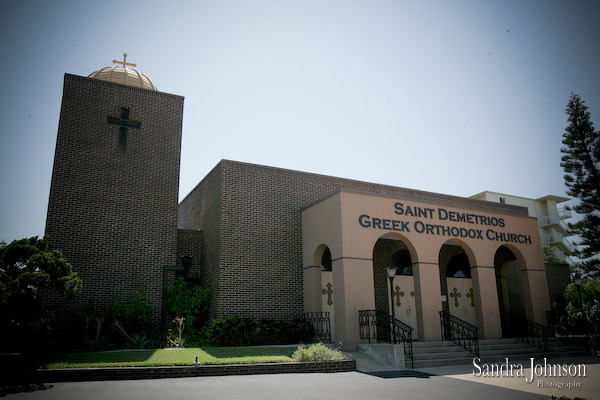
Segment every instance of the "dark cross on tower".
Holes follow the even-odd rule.
[[[118,147],[121,152],[126,152],[127,133],[129,128],[136,129],[140,129],[141,125],[140,121],[135,121],[129,120],[129,109],[125,108],[121,108],[121,114],[120,118],[108,116],[108,125],[116,125],[120,127],[119,136],[119,142]]]
[[[402,297],[406,294],[402,291],[401,291],[399,286],[396,286],[394,291],[393,294],[396,298],[396,306],[401,306],[400,297]]]
[[[331,283],[327,283],[327,289],[322,289],[322,293],[323,295],[327,294],[328,298],[327,304],[330,305],[332,305],[333,304],[332,297],[333,292]]]
[[[455,306],[457,307],[459,306],[458,297],[459,299],[462,295],[459,291],[458,293],[456,286],[455,288],[454,286],[453,291],[450,295],[450,297],[453,297],[455,302]]]
[[[124,58],[122,62],[121,61],[113,60],[113,63],[117,64],[121,64],[126,68],[127,66],[136,67],[136,64],[134,63],[126,63],[127,54],[125,52],[123,55]]]

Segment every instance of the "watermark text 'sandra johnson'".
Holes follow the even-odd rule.
[[[473,358],[473,376],[480,377],[524,377],[527,383],[532,383],[536,378],[571,377],[586,377],[586,366],[583,364],[549,364],[546,358],[543,359],[543,363],[535,363],[535,358],[530,358],[530,364],[525,366],[531,368],[526,377],[523,365],[518,363],[510,364],[508,358],[505,358],[505,363],[493,363],[489,364],[485,363],[482,364],[480,358]],[[575,381],[566,383],[546,382],[542,380],[538,380],[537,387],[556,387],[560,389],[564,387],[570,389],[574,387],[580,387],[581,383]]]

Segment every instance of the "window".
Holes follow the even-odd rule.
[[[332,271],[332,258],[331,253],[329,248],[326,248],[322,256],[321,263],[321,270],[324,271]]]
[[[452,257],[448,264],[446,268],[446,276],[454,278],[471,278],[470,264],[467,255],[463,253],[456,255]]]
[[[412,261],[408,250],[399,250],[394,253],[391,258],[389,264],[394,266],[396,269],[396,275],[406,275],[411,276],[413,275],[412,268]]]

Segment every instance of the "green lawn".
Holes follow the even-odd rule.
[[[292,362],[291,356],[297,348],[293,347],[232,347],[226,348],[210,347],[202,348],[163,349],[143,350],[132,350],[59,354],[51,356],[43,363],[43,367],[48,369],[67,368],[123,367],[136,366],[161,366],[192,365],[196,360],[196,356],[200,364],[235,364],[258,363]]]

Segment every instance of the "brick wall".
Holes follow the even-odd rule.
[[[217,165],[179,205],[179,228],[190,230],[201,230],[203,247],[200,262],[200,285],[211,290],[210,314],[214,316],[218,315],[216,306],[222,301],[226,301],[226,293],[220,289],[219,282],[221,237],[222,191],[221,169]]]
[[[435,205],[520,216],[527,216],[527,210],[519,207],[414,190],[244,163],[222,160],[211,172],[180,204],[179,227],[187,229],[202,229],[204,243],[202,263],[204,282],[213,292],[211,314],[212,318],[233,315],[263,318],[285,318],[303,312],[302,273],[302,247],[301,210],[341,190],[355,191],[392,196],[405,201],[423,202]]]
[[[116,293],[128,298],[137,290],[139,283],[146,284],[153,309],[153,321],[158,322],[160,313],[163,266],[176,264],[178,196],[183,97],[66,74],[65,78],[46,225],[46,230],[54,247],[59,248],[83,280],[83,293],[67,303],[59,297],[48,295],[47,303],[61,322],[67,322],[73,313],[92,301],[97,308],[102,309],[112,302]],[[141,121],[141,129],[129,129],[125,153],[119,150],[119,127],[107,124],[108,116],[120,117],[122,107],[129,108],[129,119]]]
[[[187,256],[191,257],[191,265],[183,275],[184,276],[190,279],[201,280],[201,266],[202,244],[202,235],[200,230],[191,230],[179,229],[177,237],[177,267],[184,268],[182,257]]]
[[[564,292],[567,286],[571,283],[570,268],[568,264],[558,263],[545,263],[546,275],[547,278],[549,295],[551,303],[557,300]]]

